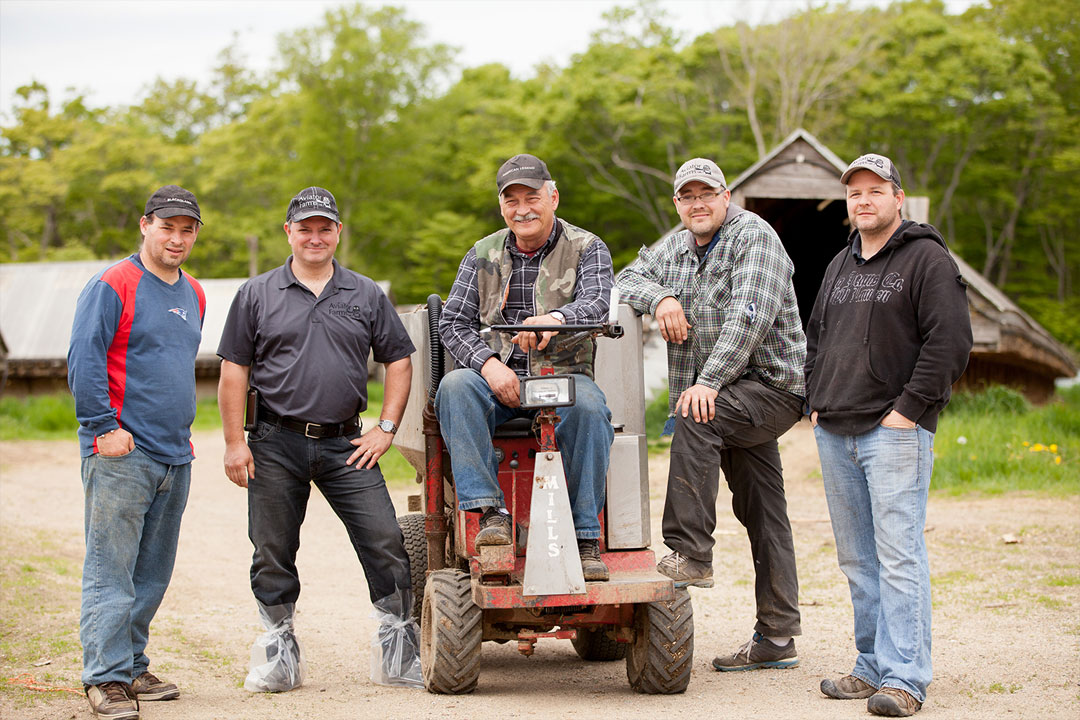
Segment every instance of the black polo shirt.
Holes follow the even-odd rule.
[[[315,423],[338,423],[351,418],[367,408],[367,359],[370,348],[377,363],[389,363],[409,356],[415,348],[390,301],[373,280],[333,263],[334,273],[318,299],[297,280],[291,269],[292,256],[282,266],[247,281],[237,292],[227,318],[217,353],[223,359],[250,368],[250,384],[259,391],[262,402],[274,413]]]

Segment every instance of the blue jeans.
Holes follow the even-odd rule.
[[[174,565],[181,519],[187,500],[190,482],[190,463],[170,466],[156,461],[138,449],[117,458],[95,454],[82,459],[81,471],[85,497],[85,557],[83,573],[80,636],[83,647],[83,683],[90,686],[112,681],[129,683],[148,669],[149,660],[145,653],[150,625],[168,586]]]
[[[283,428],[279,424],[262,421],[247,439],[255,463],[255,477],[249,481],[248,494],[249,537],[254,547],[251,571],[251,587],[257,600],[268,608],[296,603],[301,587],[295,561],[312,482],[316,485],[346,529],[351,543],[365,573],[371,602],[393,595],[398,589],[411,589],[409,558],[405,550],[402,532],[380,468],[359,469],[345,462],[355,448],[349,441],[360,434],[317,440]]]
[[[924,531],[927,504],[933,461],[933,433],[922,428],[896,429],[879,426],[863,435],[853,436],[835,435],[818,426],[815,432],[840,567],[848,579],[854,612],[854,633],[858,656],[851,674],[878,688],[885,686],[903,689],[922,702],[932,678],[931,651],[931,595],[929,566]]]
[[[505,507],[505,500],[497,481],[498,468],[492,438],[496,427],[514,418],[534,416],[535,411],[507,407],[498,401],[484,378],[472,369],[458,369],[447,374],[441,381],[435,400],[435,407],[443,439],[449,451],[460,511],[489,506]],[[561,422],[556,425],[556,441],[563,458],[575,531],[578,538],[597,539],[601,533],[598,515],[604,504],[606,477],[614,433],[604,394],[588,376],[574,374],[576,405],[556,409]]]

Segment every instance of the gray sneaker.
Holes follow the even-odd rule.
[[[180,693],[178,688],[174,683],[162,680],[147,671],[138,676],[131,684],[138,701],[163,701],[178,698]]]
[[[90,686],[84,686],[89,705],[95,717],[110,720],[139,720],[139,710],[138,701],[132,687],[126,683],[113,681]]]
[[[672,552],[661,560],[657,565],[657,570],[672,579],[676,588],[683,588],[691,585],[710,589],[714,585],[711,562],[698,561],[676,552]]]
[[[825,679],[821,681],[820,688],[821,692],[828,697],[836,699],[862,699],[870,697],[878,690],[861,679],[849,674],[835,681],[831,679]]]
[[[902,689],[890,687],[883,687],[869,698],[867,706],[868,712],[875,715],[893,717],[905,717],[913,715],[921,709],[922,703],[914,698],[911,694]]]
[[[722,672],[751,670],[761,668],[773,668],[782,669],[793,668],[799,664],[799,659],[796,653],[794,638],[790,639],[785,646],[777,646],[756,631],[751,640],[738,649],[734,654],[715,658],[712,662],[714,669]]]

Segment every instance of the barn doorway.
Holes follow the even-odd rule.
[[[745,208],[761,216],[776,230],[793,262],[795,269],[793,279],[800,315],[805,329],[827,266],[839,250],[846,246],[849,229],[845,202],[841,199],[811,199],[747,197],[744,202]]]

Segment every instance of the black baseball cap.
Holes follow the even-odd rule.
[[[286,222],[290,223],[316,216],[320,216],[328,218],[340,224],[339,213],[335,198],[331,192],[321,187],[313,186],[301,191],[292,199],[288,207]]]
[[[900,174],[895,165],[889,158],[878,154],[870,153],[861,156],[852,162],[841,176],[841,182],[846,185],[853,174],[860,170],[869,170],[885,180],[893,183],[898,187],[902,187]]]
[[[513,184],[521,184],[533,189],[539,189],[548,181],[553,180],[545,163],[536,156],[529,154],[518,154],[506,161],[499,169],[496,179],[498,192],[501,194],[506,187]]]
[[[158,217],[165,218],[182,215],[191,217],[202,223],[199,206],[195,195],[189,191],[177,185],[166,185],[155,191],[148,200],[145,206],[144,216],[152,214]]]

